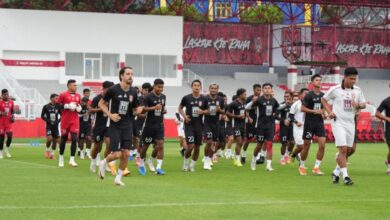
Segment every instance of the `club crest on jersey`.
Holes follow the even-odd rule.
[[[161,101],[162,105],[166,104],[165,103],[165,100],[163,98]]]
[[[219,105],[219,101],[216,101],[216,105]]]
[[[202,104],[202,101],[199,101],[199,106],[203,105]]]
[[[131,94],[129,97],[129,101],[132,102],[133,100],[133,96]]]

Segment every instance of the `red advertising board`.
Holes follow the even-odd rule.
[[[313,33],[312,38],[312,42],[316,44],[320,42],[324,42],[330,45],[327,49],[316,48],[314,55],[314,61],[329,61],[330,49],[331,45],[334,41],[334,36],[336,40],[335,45],[335,53],[347,62],[349,66],[353,66],[361,68],[390,68],[390,32],[382,29],[374,30],[376,29],[350,28],[338,28],[335,30],[329,27],[322,27]]]
[[[183,55],[183,59],[184,63],[222,64],[243,64],[260,65],[268,62],[268,26],[264,25],[229,24],[215,23],[197,23],[187,22],[184,24]]]

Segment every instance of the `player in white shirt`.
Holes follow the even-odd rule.
[[[334,119],[332,122],[332,131],[335,137],[335,143],[339,150],[337,158],[337,168],[332,172],[333,183],[337,184],[339,181],[340,172],[344,176],[344,185],[352,185],[353,183],[347,172],[347,154],[348,148],[352,148],[355,135],[355,112],[366,107],[366,102],[362,90],[358,87],[354,86],[357,79],[358,71],[353,67],[347,67],[344,72],[344,79],[341,84],[330,88],[326,93],[322,99],[322,103],[329,114],[329,118]],[[330,100],[333,104],[333,110],[328,103]]]
[[[290,109],[289,117],[289,121],[293,123],[293,132],[294,140],[297,146],[292,155],[293,158],[297,157],[297,154],[302,150],[304,142],[303,139],[303,126],[305,117],[305,113],[301,111],[302,101],[308,92],[308,88],[302,88],[300,91],[299,96],[299,100],[293,103],[293,104]],[[304,164],[300,164],[300,165],[299,169],[300,171],[302,166],[304,170],[305,169]]]

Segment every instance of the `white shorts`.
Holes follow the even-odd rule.
[[[343,146],[352,147],[354,142],[355,134],[355,124],[350,124],[350,125],[342,123],[333,122],[331,123],[332,127],[332,131],[335,138],[335,143],[337,147],[339,147]]]
[[[303,124],[301,127],[297,127],[294,123],[293,132],[294,140],[297,145],[302,145],[304,144],[303,137]]]
[[[182,122],[181,124],[177,126],[178,134],[179,137],[181,137],[185,138],[184,127]]]

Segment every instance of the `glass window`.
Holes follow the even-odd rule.
[[[176,56],[161,56],[161,77],[168,78],[175,78],[176,76],[176,67],[175,69],[176,61]]]
[[[132,67],[133,71],[135,77],[142,77],[142,70],[143,72],[142,65],[142,55],[139,55],[127,54],[125,58],[126,66],[128,66]]]
[[[67,75],[71,75],[80,76],[84,75],[84,62],[83,53],[66,53],[65,58],[65,74]]]
[[[102,76],[116,76],[118,75],[119,59],[119,54],[102,54]]]
[[[159,77],[160,75],[160,57],[157,55],[144,55],[143,58],[143,77]]]
[[[232,16],[232,4],[230,3],[217,3],[216,6],[216,17],[221,18],[228,18]]]

